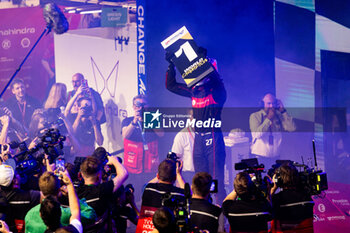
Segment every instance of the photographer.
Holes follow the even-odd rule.
[[[124,143],[124,164],[130,175],[130,180],[135,186],[135,194],[136,200],[140,200],[141,187],[153,177],[159,163],[158,144],[158,137],[162,136],[164,132],[149,130],[145,131],[143,127],[143,113],[147,104],[146,95],[138,95],[133,98],[133,104],[134,116],[126,118],[122,121],[122,135]]]
[[[64,157],[67,162],[73,163],[75,156],[79,153],[80,149],[80,144],[74,135],[73,129],[71,124],[69,120],[62,113],[58,112],[54,117],[56,120],[52,122],[48,122],[48,115],[50,114],[47,110],[41,109],[37,109],[34,113],[29,128],[29,134],[31,141],[29,145],[28,144],[28,149],[32,149],[37,147],[42,141],[42,137],[47,133],[49,129],[57,129],[60,135],[64,136],[65,138],[63,141],[63,148],[60,149],[62,150],[60,153],[64,154]]]
[[[274,184],[271,190],[273,207],[275,215],[275,227],[280,230],[300,229],[310,230],[306,232],[313,232],[313,209],[314,203],[312,199],[310,194],[306,192],[300,183],[300,177],[298,172],[295,166],[290,163],[285,163],[277,169],[276,173],[273,178]],[[275,193],[278,187],[282,189],[279,193]]]
[[[9,131],[10,117],[8,115],[4,115],[0,117],[0,121],[2,126],[0,136],[0,144],[3,145],[6,143],[7,143],[8,129]]]
[[[209,200],[210,198],[210,188],[212,184],[212,179],[211,175],[205,172],[200,172],[195,174],[192,180],[192,186],[191,186],[193,194],[192,197],[192,203],[190,204],[191,218],[191,224],[197,227],[202,230],[208,230],[212,233],[218,232],[219,221],[219,217],[221,213],[221,208],[212,204]]]
[[[180,199],[184,201],[184,189],[185,183],[181,175],[182,163],[177,163],[169,159],[165,159],[159,164],[157,176],[147,184],[144,190],[142,197],[142,202],[140,214],[140,218],[136,229],[144,229],[144,223],[150,221],[154,213],[158,208],[162,207],[164,197],[166,194],[170,194],[175,198]],[[175,181],[179,181],[178,182],[181,188],[174,186]]]
[[[251,179],[249,174],[245,172],[241,172],[236,175],[234,182],[234,189],[225,199],[222,207],[224,215],[228,218],[232,232],[253,232],[266,231],[267,233],[268,227],[268,222],[272,219],[271,212],[271,206],[269,202],[261,194],[261,193]]]
[[[15,174],[13,170],[10,166],[6,165],[0,165],[0,192],[2,196],[6,198],[7,205],[8,205],[5,212],[6,216],[6,221],[9,225],[12,232],[24,232],[23,226],[25,217],[28,211],[33,207],[39,204],[41,195],[39,191],[29,190],[22,190],[20,187],[20,176]]]
[[[78,110],[77,114],[71,114],[67,117],[73,124],[73,132],[81,146],[81,150],[79,155],[85,157],[88,155],[93,153],[95,145],[95,141],[98,145],[102,145],[104,139],[101,130],[100,125],[96,119],[96,117],[92,109],[92,105],[91,98],[85,97],[80,97],[77,101]]]
[[[96,117],[97,121],[101,124],[102,124],[107,121],[106,120],[104,108],[102,99],[101,98],[100,94],[90,87],[88,85],[87,81],[84,76],[80,73],[75,73],[72,77],[73,90],[68,93],[68,102],[65,115],[66,114],[67,116],[69,112],[76,113],[76,109],[72,109],[72,107],[78,97],[81,97],[81,95],[85,95],[87,97],[91,98],[92,103],[93,113]]]
[[[137,225],[139,215],[139,211],[136,205],[134,198],[134,190],[132,185],[130,184],[129,184],[124,187],[125,186],[121,186],[114,194],[114,200],[113,202],[114,204],[112,208],[112,217],[115,222],[116,232],[121,233],[126,233],[127,231],[127,220],[131,221],[133,224]]]
[[[95,210],[101,224],[95,228],[100,228],[101,232],[103,229],[110,211],[109,206],[113,199],[113,194],[124,182],[128,177],[128,173],[122,164],[118,160],[116,157],[111,156],[107,156],[108,160],[107,165],[112,165],[115,167],[117,175],[112,180],[102,183],[101,184],[102,174],[102,165],[100,161],[95,157],[90,156],[85,159],[80,168],[82,176],[84,180],[84,185],[79,186],[77,190],[78,195],[80,199],[85,198],[87,203]]]

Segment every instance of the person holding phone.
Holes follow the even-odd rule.
[[[217,191],[217,187],[213,187],[213,184],[217,184],[217,182],[215,183],[210,174],[205,172],[199,172],[194,175],[192,182],[192,186],[191,186],[193,194],[192,197],[192,201],[190,205],[191,215],[191,223],[197,227],[201,230],[208,230],[212,233],[218,232],[219,224],[219,218],[222,212],[220,207],[212,204],[210,200],[211,200],[210,196],[210,192],[213,192]],[[213,190],[211,191],[211,187]]]
[[[77,99],[82,96],[93,99],[92,100],[93,114],[94,112],[95,116],[97,121],[101,124],[106,122],[106,120],[103,102],[101,97],[100,94],[90,87],[89,88],[88,83],[83,74],[79,73],[77,73],[72,76],[73,91],[68,92],[68,98],[67,96],[68,103],[66,107],[65,114],[67,117],[68,113],[77,113],[78,111],[76,107],[74,109],[74,105]]]
[[[277,99],[273,94],[269,93],[263,97],[262,102],[262,109],[258,111],[251,114],[249,120],[250,128],[252,135],[251,154],[253,158],[258,158],[259,162],[264,164],[267,169],[273,164],[276,159],[279,159],[280,155],[280,148],[282,140],[282,132],[286,131],[289,132],[295,131],[296,127],[293,119],[287,112],[281,100]]]

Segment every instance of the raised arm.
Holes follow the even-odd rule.
[[[69,207],[71,211],[71,213],[70,222],[75,219],[79,220],[80,222],[80,206],[78,197],[75,191],[74,186],[67,170],[63,171],[65,172],[60,171],[60,175],[62,178],[62,180],[67,187],[69,203]]]
[[[176,73],[174,65],[171,62],[166,73],[166,82],[165,84],[167,89],[172,92],[179,95],[187,97],[192,97],[190,88],[188,88],[186,84],[182,83],[178,83],[176,80]]]
[[[266,118],[264,120],[262,114],[259,113],[261,112],[257,112],[250,115],[249,124],[253,139],[254,141],[254,138],[259,138],[263,136],[266,132],[269,132],[269,127],[270,127],[272,123],[270,119]]]
[[[128,173],[124,166],[120,163],[116,157],[112,156],[108,156],[108,163],[106,164],[113,165],[116,169],[117,176],[113,178],[114,188],[113,187],[113,192],[115,192],[125,181],[128,177]]]

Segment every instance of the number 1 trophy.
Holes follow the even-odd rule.
[[[194,41],[192,37],[185,26],[182,27],[162,42],[160,43],[166,51],[172,55],[171,60],[181,75],[188,87],[192,87],[203,79],[212,72],[217,72],[209,61],[208,58],[201,54],[197,54],[198,47]]]

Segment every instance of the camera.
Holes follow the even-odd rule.
[[[304,169],[301,171],[299,171],[300,183],[301,187],[304,187],[305,190],[311,195],[320,195],[323,191],[328,189],[328,187],[327,174],[321,170],[317,170],[314,168],[310,168],[306,165],[302,164],[294,163],[294,166],[299,167]]]
[[[259,164],[257,158],[254,158],[250,159],[242,159],[241,162],[237,163],[235,163],[235,170],[242,170],[247,173],[250,174],[254,174],[254,176],[252,178],[252,180],[258,187],[262,185],[264,181],[263,182],[262,174],[264,171],[264,164]]]
[[[17,164],[16,169],[18,169],[20,173],[27,173],[34,172],[38,169],[41,162],[44,158],[44,154],[38,155],[40,156],[35,157],[32,155],[41,149],[43,149],[45,153],[48,157],[50,163],[53,163],[59,155],[63,155],[63,143],[66,139],[66,137],[61,135],[58,129],[50,128],[41,133],[39,137],[40,142],[37,145],[37,146],[29,150],[24,142],[19,143],[18,146],[20,152],[14,156]]]
[[[176,232],[180,233],[185,232],[190,232],[191,226],[189,219],[189,212],[187,209],[187,204],[185,199],[181,196],[172,195],[169,193],[167,193],[163,195],[162,200],[162,206],[168,207],[169,208],[174,211],[175,215],[175,219],[177,230]]]
[[[125,187],[125,193],[128,194],[134,193],[134,189],[135,190],[132,184],[127,184]]]
[[[93,110],[91,105],[89,105],[85,106],[81,107],[81,108],[84,112],[83,116],[88,116],[92,115],[92,112]]]
[[[170,153],[169,151],[166,157],[166,158],[175,162],[176,163],[180,164],[180,162],[179,158],[176,153],[170,151]]]
[[[7,144],[3,144],[5,145],[0,146],[0,152],[1,154],[3,150],[4,151],[8,150],[8,147],[12,148],[10,149],[15,149],[19,148],[21,151],[24,150],[25,150],[26,146],[25,142],[18,143],[17,141],[13,141]]]
[[[251,179],[255,185],[256,189],[256,194],[260,197],[267,197],[268,193],[267,184],[267,179],[266,175],[263,179],[262,173],[266,171],[264,169],[264,164],[259,164],[257,158],[253,158],[251,159],[242,159],[240,163],[235,163],[235,170],[242,170],[247,173],[249,174],[253,174],[252,178]]]
[[[276,174],[275,178],[274,183],[276,183],[277,187],[283,187],[283,181],[280,175],[280,167],[284,164],[288,163],[294,165],[297,169],[298,167],[303,170],[298,171],[299,187],[297,188],[304,190],[312,196],[314,195],[318,195],[322,193],[322,191],[327,190],[328,188],[327,174],[321,170],[318,170],[314,168],[310,168],[306,165],[297,163],[290,160],[277,160],[268,173],[271,177]]]

